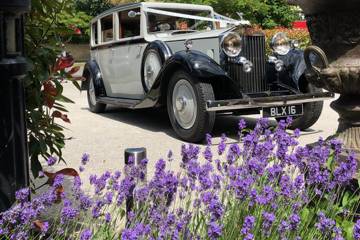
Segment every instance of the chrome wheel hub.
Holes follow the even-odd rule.
[[[197,112],[197,107],[196,96],[192,86],[187,80],[181,79],[175,84],[172,97],[173,109],[174,115],[177,122],[183,129],[190,129],[194,124],[196,120]]]
[[[184,97],[181,97],[177,98],[175,105],[176,103],[176,107],[177,111],[181,112],[185,109],[186,105],[186,101],[187,101]]]

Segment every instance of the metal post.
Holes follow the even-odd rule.
[[[30,0],[14,0],[10,1],[0,1],[0,100],[1,104],[0,113],[0,206],[0,212],[9,208],[15,199],[15,191],[21,188],[29,185],[28,166],[27,135],[25,121],[25,107],[24,88],[22,80],[26,73],[26,62],[24,56],[24,17],[24,13],[29,11],[30,7]]]
[[[146,149],[144,148],[129,148],[125,150],[125,165],[129,165],[129,158],[131,158],[134,160],[134,164],[139,167],[140,166],[142,166],[141,163],[142,160],[146,159]],[[133,196],[132,194],[131,196],[127,196],[126,203],[126,212],[127,226],[130,222],[129,221],[128,214],[132,209],[134,205]],[[142,178],[142,183],[146,182],[147,174],[147,170],[145,165],[144,167],[146,168],[140,168],[140,170],[144,175]],[[132,193],[136,186],[134,185],[131,190]]]

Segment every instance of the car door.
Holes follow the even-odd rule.
[[[114,52],[112,49],[113,44],[115,43],[114,18],[113,13],[103,17],[98,21],[98,40],[99,44],[94,54],[97,60],[97,62],[100,68],[106,92],[108,96],[114,96],[114,90],[111,85],[114,77],[113,67],[112,67]]]
[[[141,81],[141,73],[142,57],[147,44],[141,34],[140,24],[141,20],[140,13],[140,8],[128,10],[118,12],[116,17],[118,33],[118,41],[111,50],[112,58],[111,66],[114,77],[110,78],[110,83],[113,94],[113,96],[118,97],[136,99],[142,99],[144,96],[144,90]],[[129,17],[129,11],[137,12],[136,16]]]

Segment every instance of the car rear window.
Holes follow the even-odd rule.
[[[101,42],[108,42],[114,40],[113,22],[113,15],[111,14],[101,19]]]

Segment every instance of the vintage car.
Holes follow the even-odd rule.
[[[295,118],[291,127],[295,128],[306,129],[312,126],[320,116],[324,100],[333,97],[332,93],[323,92],[306,81],[305,73],[306,68],[303,57],[303,51],[296,48],[296,43],[290,40],[282,33],[277,33],[272,40],[273,53],[267,56],[264,33],[252,29],[250,23],[239,14],[239,20],[232,19],[216,13],[211,6],[173,3],[153,3],[145,2],[117,6],[95,17],[91,22],[91,59],[86,63],[82,88],[87,91],[89,110],[96,113],[103,112],[108,104],[132,109],[151,108],[166,106],[171,124],[177,135],[185,141],[200,142],[206,134],[212,131],[217,114],[232,114],[239,115],[256,114],[281,119],[291,116]]]

